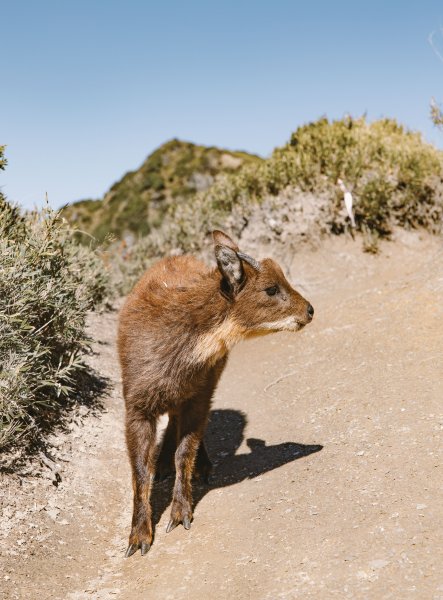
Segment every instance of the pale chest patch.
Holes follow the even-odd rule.
[[[221,358],[226,355],[235,344],[245,337],[245,331],[234,321],[228,319],[213,330],[198,337],[193,352],[193,362],[202,363],[215,364]]]

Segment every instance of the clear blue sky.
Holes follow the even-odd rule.
[[[7,144],[8,168],[0,174],[0,185],[8,197],[28,207],[42,204],[46,191],[53,207],[78,199],[99,197],[128,170],[137,168],[152,150],[171,137],[268,155],[275,146],[283,144],[297,126],[326,114],[330,118],[366,113],[370,119],[392,115],[411,128],[421,130],[426,138],[443,147],[443,135],[435,130],[429,120],[429,102],[432,95],[443,101],[443,65],[428,43],[428,35],[435,30],[435,41],[443,55],[443,2],[433,1],[407,2],[380,0],[365,1],[227,0],[220,1],[62,0],[0,0],[2,64],[0,74],[0,144]]]

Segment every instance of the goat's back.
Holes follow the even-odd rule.
[[[156,263],[144,273],[131,294],[131,297],[144,297],[146,300],[146,295],[155,291],[159,292],[162,291],[164,296],[168,295],[165,290],[172,292],[177,288],[182,291],[199,283],[202,277],[208,274],[208,267],[201,261],[190,255],[166,257]]]
[[[215,321],[220,320],[218,285],[219,277],[202,262],[191,256],[180,256],[163,259],[147,270],[128,297],[120,313],[118,343],[124,386],[128,389],[151,389],[155,388],[159,391],[168,388],[168,396],[172,395],[171,384],[175,389],[179,383],[182,387],[189,387],[191,380],[190,372],[198,380],[197,373],[201,367],[196,367],[194,355],[198,336],[212,329]],[[195,387],[196,380],[191,387]]]

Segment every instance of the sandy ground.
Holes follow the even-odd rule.
[[[102,412],[78,414],[71,424],[71,431],[53,438],[53,452],[61,466],[61,481],[56,488],[50,471],[43,477],[2,475],[1,490],[2,503],[0,597],[5,599],[120,600],[249,599],[443,599],[443,560],[441,474],[441,402],[443,395],[443,253],[441,241],[422,235],[403,233],[395,243],[384,243],[380,256],[363,255],[359,242],[341,239],[327,241],[319,250],[298,252],[291,267],[294,282],[316,308],[314,322],[300,333],[269,336],[241,344],[233,352],[215,398],[206,444],[217,468],[210,486],[195,486],[194,522],[189,532],[180,527],[166,535],[171,482],[157,485],[153,498],[157,523],[155,543],[146,557],[123,558],[130,524],[131,488],[123,434],[123,409],[115,348],[116,312],[92,317],[91,330],[98,342],[90,363],[111,381]]]

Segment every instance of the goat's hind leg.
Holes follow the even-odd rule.
[[[129,544],[125,556],[129,557],[140,548],[142,556],[148,553],[152,542],[152,524],[150,500],[150,494],[155,472],[156,438],[156,429],[157,419],[134,411],[127,415],[126,424],[126,439],[132,470],[133,492],[133,511],[131,532],[129,538]]]
[[[194,471],[194,477],[202,481],[206,484],[209,484],[209,479],[213,469],[212,463],[208,455],[205,445],[204,440],[202,439],[199,446],[196,459]]]
[[[162,481],[174,473],[175,473],[175,454],[178,443],[178,429],[179,419],[177,415],[169,413],[169,421],[162,440],[156,466],[156,481]],[[212,471],[212,464],[209,458],[203,439],[202,439],[199,445],[194,470],[194,477],[208,484],[209,477]]]
[[[190,528],[192,519],[192,478],[198,450],[202,441],[207,422],[210,405],[210,398],[198,396],[185,403],[181,409],[178,423],[179,441],[175,455],[176,478],[174,487],[170,521],[167,527],[167,533],[175,528],[178,524],[182,523],[186,530]]]
[[[174,473],[175,469],[174,459],[178,441],[178,415],[169,412],[169,421],[162,440],[156,466],[156,480],[162,481]]]

